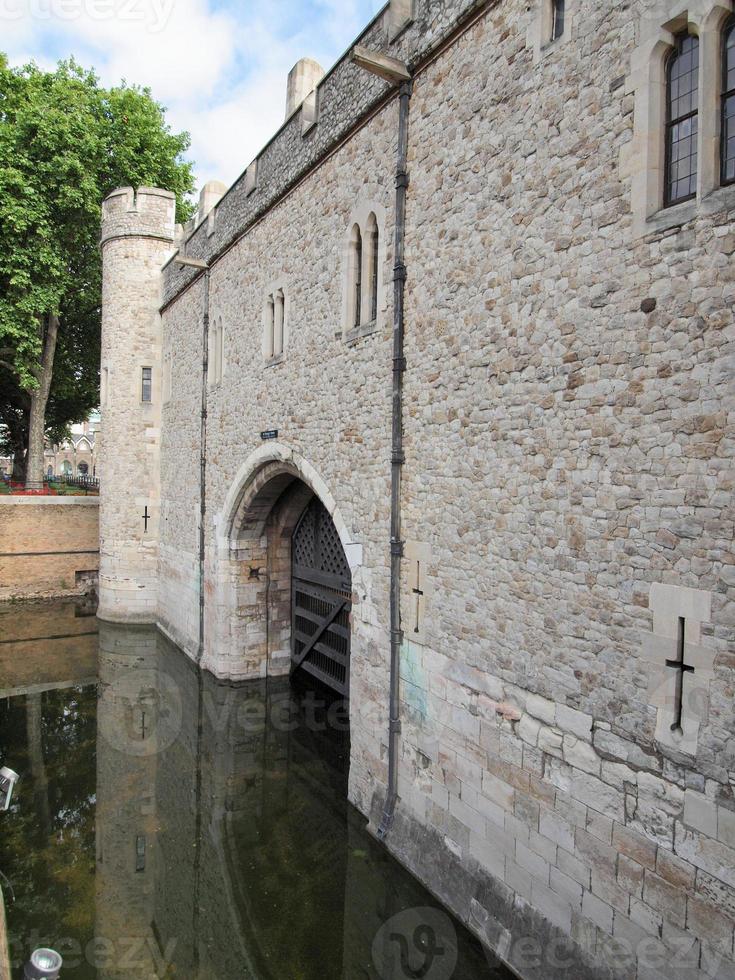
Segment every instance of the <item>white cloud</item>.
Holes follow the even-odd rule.
[[[285,74],[272,71],[249,80],[231,91],[227,99],[206,107],[174,106],[169,115],[176,128],[187,129],[192,135],[191,157],[195,160],[197,173],[202,183],[209,179],[219,179],[231,184],[270,138],[283,120],[285,104]]]
[[[214,0],[0,0],[0,44],[15,65],[34,60],[43,68],[51,68],[57,59],[74,55],[84,66],[93,66],[105,85],[117,84],[121,79],[150,87],[155,98],[168,107],[167,117],[174,130],[187,129],[192,135],[192,152],[199,184],[211,178],[232,183],[283,122],[287,72],[301,56],[316,57],[327,69],[365,23],[380,0],[269,0],[267,5],[237,0],[231,6],[215,5]]]

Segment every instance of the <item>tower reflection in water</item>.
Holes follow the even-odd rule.
[[[291,690],[286,679],[232,684],[199,672],[184,655],[153,630],[100,624],[96,770],[96,856],[92,908],[78,911],[94,921],[94,940],[78,935],[84,953],[63,976],[120,980],[156,977],[279,980],[401,980],[408,977],[463,980],[510,976],[501,967],[491,965],[482,949],[364,829],[364,820],[346,801],[349,735],[343,715],[328,705],[323,692]],[[25,945],[27,926],[10,908],[11,928]],[[88,765],[95,767],[94,750],[89,751]]]

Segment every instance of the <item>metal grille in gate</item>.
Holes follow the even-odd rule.
[[[314,498],[300,519],[292,538],[292,670],[303,669],[347,698],[349,684],[351,573],[336,529],[330,515],[318,499]]]

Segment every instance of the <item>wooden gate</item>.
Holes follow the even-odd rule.
[[[292,656],[291,671],[304,670],[347,698],[349,689],[351,574],[336,528],[329,514],[318,498],[314,498],[298,522],[292,537]]]

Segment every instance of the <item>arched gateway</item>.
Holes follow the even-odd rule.
[[[355,541],[326,483],[312,465],[289,447],[272,443],[253,452],[239,470],[225,500],[218,539],[217,590],[207,622],[208,637],[203,664],[217,675],[240,679],[288,674],[317,679],[348,700],[351,677],[350,658],[353,606],[353,574],[362,563],[362,546]]]
[[[315,496],[300,517],[292,537],[292,564],[291,671],[302,669],[347,698],[349,691],[351,572],[336,527],[325,507]]]

